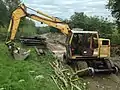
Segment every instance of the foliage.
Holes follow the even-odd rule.
[[[42,34],[52,32],[52,33],[59,32],[61,31],[56,28],[50,26],[46,26],[44,27],[37,27],[37,34]]]
[[[0,26],[5,26],[5,25],[8,21],[8,11],[3,1],[1,0],[0,1]]]
[[[26,19],[22,19],[19,27],[21,28],[19,28],[18,37],[22,35],[23,36],[28,36],[35,35],[37,31],[36,32],[36,27],[34,22],[32,20]]]
[[[31,56],[25,61],[17,61],[12,58],[10,54],[9,56],[9,52],[7,52],[7,47],[4,46],[4,44],[0,44],[0,90],[31,90],[57,90],[57,88],[53,81],[49,76],[54,74],[50,65],[49,66],[49,62],[51,62],[55,60],[55,59],[49,52],[44,56],[40,56],[38,57],[34,49],[31,49]]]
[[[54,32],[52,33],[56,32],[60,32],[61,31],[56,28],[52,27],[50,27],[50,32]]]
[[[7,8],[8,8],[9,14],[10,16],[12,12],[17,8],[20,3],[20,0],[4,0],[4,2]]]
[[[35,26],[35,24],[32,20],[24,18],[21,19],[20,27],[29,26],[29,25],[34,26]]]
[[[35,30],[35,23],[32,21],[25,18],[22,18],[19,26],[18,31],[20,31],[20,34],[23,33],[23,35],[32,35],[33,34],[34,35],[36,33],[36,30]],[[4,19],[4,18],[7,19],[7,23],[9,23],[9,21],[12,13],[18,6],[20,4],[20,0],[4,0],[4,4],[3,5],[4,5],[4,8],[6,8],[6,10],[5,9],[2,9],[3,12],[2,13],[6,11],[7,12],[7,16],[4,15],[4,17],[1,17],[2,19],[0,19],[0,22],[1,20],[3,21],[5,21],[5,20],[2,20],[2,19]],[[30,29],[28,31],[25,30]],[[28,28],[26,28],[27,26]],[[3,16],[2,14],[1,15]],[[19,33],[18,36],[19,36]],[[24,30],[24,29],[26,29]],[[2,2],[2,1],[1,1]],[[7,8],[6,7],[7,7]],[[8,18],[9,17],[9,18]],[[5,24],[4,24],[5,25]],[[7,25],[8,26],[8,25]],[[29,26],[29,27],[28,26]],[[31,31],[30,31],[31,30]]]
[[[114,18],[116,18],[116,22],[118,26],[119,31],[120,33],[120,0],[108,0],[107,8],[112,11],[111,12],[111,13]]]
[[[110,22],[106,19],[105,19],[102,17],[100,18],[96,16],[91,17],[93,16],[88,16],[83,13],[81,13],[75,12],[74,15],[72,15],[69,21],[69,26],[72,28],[81,28],[85,30],[90,30],[95,31],[96,30],[100,32],[101,33],[111,34],[113,31],[112,31],[114,28],[114,24]]]
[[[36,35],[36,27],[34,26],[28,25],[30,26],[25,26],[21,28],[19,28],[19,30],[17,34],[18,39],[20,36],[30,36],[34,35],[32,36]]]
[[[51,32],[50,31],[50,27],[48,26],[44,26],[46,27],[37,27],[37,34],[42,34]]]
[[[0,27],[0,41],[5,41],[7,36],[7,28],[5,27]]]
[[[10,19],[12,18],[10,18],[13,11],[14,10],[17,8],[20,3],[20,0],[0,0],[0,25],[4,26],[8,24]]]
[[[111,43],[114,44],[119,45],[120,43],[120,34],[114,35],[114,34],[110,37],[113,37],[111,39]]]

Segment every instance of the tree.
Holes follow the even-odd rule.
[[[19,26],[19,30],[18,35],[19,33],[18,37],[22,35],[25,36],[35,35],[37,33],[36,29],[37,29],[35,25],[35,24],[36,23],[31,20],[24,18],[22,18]]]
[[[4,26],[9,23],[9,22],[11,15],[12,11],[17,7],[20,2],[20,0],[0,0],[0,26]]]
[[[2,0],[0,0],[0,26],[5,26],[5,25],[8,21],[8,11],[5,5]]]
[[[120,0],[108,0],[107,8],[110,10],[113,17],[116,18],[116,22],[120,33]]]
[[[102,17],[100,18],[96,16],[91,16],[89,17],[83,13],[81,13],[75,12],[74,15],[72,15],[69,21],[69,26],[72,28],[81,28],[85,30],[99,31],[101,33],[111,34],[113,31],[112,31],[114,27],[114,24],[108,21],[107,20],[107,19]]]
[[[12,12],[13,11],[17,8],[20,3],[20,0],[4,0],[4,2],[7,7],[9,11],[10,16]]]
[[[60,30],[54,27],[51,27],[50,25],[50,32],[56,33],[55,32],[61,33]]]
[[[37,34],[42,34],[51,32],[50,31],[50,27],[49,26],[46,26],[42,27],[37,27]]]

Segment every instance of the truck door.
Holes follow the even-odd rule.
[[[100,53],[100,57],[109,57],[110,55],[110,40],[100,40],[100,48],[99,53],[100,51],[99,55]]]

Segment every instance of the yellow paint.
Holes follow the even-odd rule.
[[[42,22],[48,25],[56,28],[60,30],[62,33],[67,34],[68,34],[68,32],[70,29],[68,25],[63,23],[58,23],[53,21],[39,16],[33,15],[31,16],[30,17],[30,18],[40,22]]]
[[[64,34],[69,34],[70,29],[68,25],[63,23],[62,22],[62,21],[54,17],[48,15],[40,11],[35,11],[38,13],[44,16],[44,17],[39,16],[35,15],[30,15],[32,14],[27,13],[26,9],[27,7],[23,4],[21,4],[12,14],[12,18],[9,25],[8,32],[12,31],[11,32],[10,40],[14,40],[15,36],[19,26],[20,21],[22,17],[27,17],[26,15],[30,16],[28,17],[30,18],[31,18],[37,21],[42,22],[50,26],[54,27],[58,29]]]
[[[107,39],[100,38],[99,41],[99,53],[100,57],[110,57],[110,41],[111,40]],[[109,41],[109,45],[102,45],[102,41],[105,40]]]
[[[21,9],[22,8],[25,9],[25,7],[26,6],[22,5],[16,9],[12,14],[12,17],[10,18],[12,18],[10,22],[10,25],[8,26],[10,26],[8,30],[8,31],[11,31],[11,35],[10,40],[14,40],[16,33],[17,32],[20,21],[21,18],[26,16],[25,12]],[[11,29],[12,30],[10,30],[10,29]],[[20,8],[20,7],[21,7],[21,8]]]

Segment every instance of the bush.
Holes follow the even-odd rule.
[[[44,27],[37,27],[37,34],[42,34],[51,32],[50,31],[50,27],[48,26]]]

